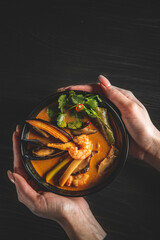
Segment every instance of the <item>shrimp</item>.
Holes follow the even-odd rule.
[[[68,150],[69,155],[74,159],[79,160],[83,160],[89,156],[91,155],[93,146],[92,147],[92,143],[90,141],[88,136],[84,134],[83,134],[79,136],[75,136],[73,139],[73,142],[61,143],[48,143],[47,146],[50,147],[56,148],[62,150]]]
[[[70,176],[67,180],[65,184],[67,186],[71,186],[71,185],[73,181],[73,176]]]
[[[85,185],[86,184],[89,177],[89,174],[80,174],[76,176],[73,178],[73,180],[72,185],[76,187]]]
[[[74,137],[73,140],[73,142],[77,144],[79,147],[79,148],[76,146],[70,147],[68,150],[68,152],[73,159],[79,160],[83,160],[89,156],[91,155],[93,146],[92,147],[92,143],[89,141],[89,137],[87,135],[83,134],[82,135]]]
[[[85,174],[87,173],[83,174],[79,174],[76,176],[70,176],[66,182],[65,185],[67,186],[71,186],[71,185],[75,187],[77,187],[82,186],[86,184],[89,177],[89,174]]]
[[[66,143],[48,143],[47,146],[52,148],[56,148],[60,150],[67,150],[72,147],[76,147],[76,144],[72,142],[68,142]]]

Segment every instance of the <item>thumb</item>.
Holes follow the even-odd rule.
[[[14,181],[15,179],[15,184],[16,188],[19,201],[26,205],[31,211],[33,211],[35,203],[38,197],[38,193],[32,188],[22,176],[16,173],[13,173]]]
[[[131,100],[128,98],[121,92],[116,88],[113,86],[111,84],[108,79],[101,75],[99,77],[100,85],[105,95],[109,100],[115,104],[120,111],[124,111],[122,110],[125,109],[128,105],[129,104],[131,103]]]

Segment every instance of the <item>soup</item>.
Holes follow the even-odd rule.
[[[50,104],[42,109],[35,117],[34,119],[25,120],[29,128],[25,146],[26,150],[26,156],[30,161],[35,171],[43,181],[57,188],[72,191],[80,191],[92,188],[108,178],[116,166],[121,149],[121,135],[112,115],[104,108],[102,100],[96,95],[91,94],[83,95],[72,91],[67,94],[62,94],[57,101]]]

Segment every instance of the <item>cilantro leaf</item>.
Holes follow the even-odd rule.
[[[75,118],[84,119],[84,114],[81,110],[81,112],[77,112],[74,108],[73,110],[69,112],[70,117],[71,116],[74,116]]]
[[[58,126],[63,128],[67,126],[67,124],[65,120],[65,118],[66,114],[60,113],[57,118],[57,124]]]
[[[85,99],[83,95],[81,94],[77,95],[72,95],[71,97],[72,103],[78,105],[79,104],[83,104]]]
[[[76,94],[75,91],[71,90],[70,92],[69,90],[69,96],[71,96]]]
[[[68,128],[72,129],[76,129],[81,128],[82,124],[83,123],[79,120],[81,119],[76,119],[75,121],[71,122],[68,123]]]
[[[47,111],[46,111],[49,117],[52,119],[54,115],[53,109],[51,108],[47,108]]]
[[[97,100],[93,99],[88,99],[85,103],[85,105],[89,106],[90,108],[94,108],[98,107],[98,104]]]
[[[92,118],[99,118],[99,116],[96,110],[96,109],[98,106],[99,102],[102,102],[101,97],[100,99],[99,95],[95,95],[91,93],[85,94],[87,95],[79,94],[78,94],[74,91],[69,91],[69,94],[62,94],[58,99],[58,106],[56,111],[56,115],[54,114],[52,110],[48,109],[48,114],[51,118],[56,117],[57,119],[57,125],[60,127],[66,127],[74,129],[80,128],[82,126],[82,122],[81,119],[83,119],[85,114]],[[75,116],[76,118],[76,120],[67,124],[65,120],[65,116],[67,112],[70,114]],[[82,110],[78,112],[76,107],[80,104],[84,106]]]
[[[87,94],[86,93],[85,98],[86,100],[91,99],[95,99],[96,97],[99,102],[103,102],[101,98],[100,99],[99,95]]]
[[[58,114],[58,111],[57,106],[49,106],[46,111],[48,115],[50,118],[51,119],[53,120],[53,118],[56,118]]]
[[[64,108],[67,102],[67,96],[64,94],[62,94],[58,99],[59,106],[58,107],[60,110],[62,114],[64,112]]]

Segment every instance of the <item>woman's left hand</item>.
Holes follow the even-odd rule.
[[[70,239],[82,240],[85,235],[85,239],[103,239],[106,234],[101,227],[94,217],[91,212],[88,204],[84,198],[80,197],[76,198],[72,198],[60,196],[51,192],[46,192],[41,190],[37,184],[31,179],[30,179],[23,166],[20,153],[20,129],[18,126],[16,130],[13,134],[13,141],[14,163],[14,170],[13,174],[9,169],[7,173],[9,178],[15,185],[17,193],[18,200],[31,210],[32,213],[41,217],[53,220],[59,223],[64,229],[70,238]]]

